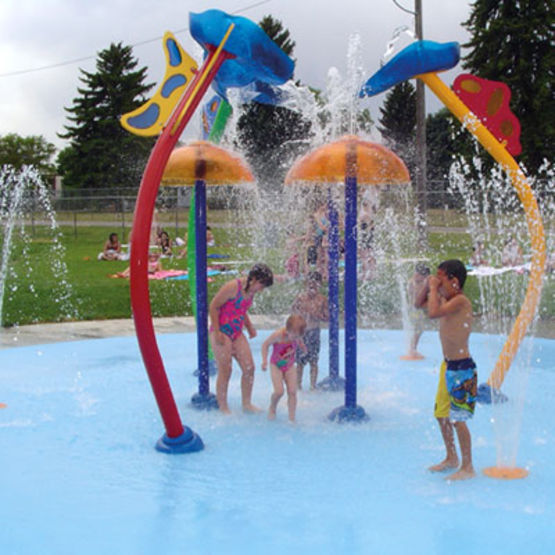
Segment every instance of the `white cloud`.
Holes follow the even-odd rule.
[[[149,67],[149,81],[158,82],[164,75],[164,59],[160,40],[138,45],[143,41],[162,36],[166,30],[176,31],[188,28],[188,13],[216,7],[230,13],[252,6],[239,14],[256,21],[269,14],[282,21],[296,43],[294,55],[297,60],[295,77],[312,86],[324,87],[329,67],[335,65],[344,76],[349,38],[355,32],[360,34],[363,47],[362,57],[369,77],[379,66],[379,61],[395,28],[404,25],[413,26],[413,18],[396,7],[392,0],[270,0],[262,3],[251,0],[222,0],[211,4],[195,1],[97,0],[93,2],[70,0],[3,0],[0,4],[0,75],[56,64],[84,57],[91,57],[81,62],[43,70],[0,77],[0,133],[41,134],[61,148],[64,142],[56,136],[67,122],[64,107],[69,107],[77,94],[79,68],[94,72],[96,54],[114,42],[136,45],[134,52],[141,66]],[[424,38],[441,42],[467,40],[467,34],[461,24],[469,15],[469,2],[461,0],[423,0]],[[195,56],[199,54],[199,49],[187,31],[177,35],[185,49]],[[374,119],[378,118],[377,106],[384,98],[379,97],[370,105]],[[440,106],[428,96],[428,109],[434,111]],[[407,8],[413,9],[413,0],[397,0]]]

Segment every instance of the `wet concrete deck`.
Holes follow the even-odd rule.
[[[0,328],[0,349],[30,345],[111,337],[129,336],[136,335],[133,319],[113,319],[109,320],[81,321],[57,323],[48,323]],[[165,317],[153,319],[156,334],[173,333],[187,333],[194,332],[196,328],[193,317]],[[250,315],[251,319],[257,329],[274,329],[284,324],[285,316],[275,315],[271,316],[259,315]],[[541,320],[536,323],[534,335],[551,339],[555,339],[555,322],[548,320]],[[399,322],[375,322],[375,326],[362,326],[398,329],[402,328]],[[474,332],[481,332],[485,328],[477,317],[474,326]]]

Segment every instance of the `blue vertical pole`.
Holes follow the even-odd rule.
[[[209,392],[208,357],[208,336],[207,332],[208,326],[207,291],[207,268],[206,257],[207,253],[206,238],[206,186],[205,181],[201,179],[197,179],[194,186],[195,202],[195,225],[196,259],[195,263],[197,284],[196,289],[197,315],[197,351],[199,375],[199,394],[203,396]]]
[[[345,181],[345,267],[344,290],[345,322],[345,376],[346,380],[345,391],[345,406],[353,409],[356,405],[356,368],[357,346],[357,205],[357,183],[356,176],[348,176]]]
[[[196,258],[195,262],[196,276],[197,333],[197,355],[199,376],[198,377],[198,393],[193,396],[192,403],[196,408],[207,409],[217,408],[217,402],[214,394],[210,394],[209,387],[208,342],[208,314],[207,291],[207,262],[206,227],[207,223],[206,214],[206,184],[204,179],[196,179],[194,188],[195,210],[195,226]]]
[[[329,188],[328,193],[329,246],[328,249],[328,295],[329,317],[329,375],[317,385],[319,388],[333,391],[343,390],[345,381],[339,375],[339,273],[338,269],[339,259],[339,232],[338,211]]]
[[[329,416],[331,420],[360,422],[368,419],[364,409],[356,405],[357,397],[357,360],[357,224],[357,181],[356,172],[357,166],[356,149],[355,145],[348,145],[346,156],[345,196],[345,268],[344,291],[345,331],[345,405],[334,410]]]

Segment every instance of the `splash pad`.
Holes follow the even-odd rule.
[[[414,363],[398,365],[399,332],[359,330],[358,366],[364,369],[358,380],[360,404],[372,409],[372,421],[366,425],[335,427],[323,417],[339,402],[338,394],[303,396],[299,408],[299,426],[292,428],[267,424],[263,416],[221,419],[221,415],[191,412],[186,399],[194,387],[190,372],[183,374],[182,362],[195,347],[193,336],[159,338],[178,406],[185,408],[189,423],[204,436],[207,450],[185,457],[162,457],[151,449],[159,425],[133,340],[116,339],[95,343],[35,347],[2,353],[3,366],[10,368],[4,424],[11,449],[3,451],[3,491],[16,502],[2,506],[2,544],[9,550],[33,553],[51,547],[53,552],[80,551],[159,552],[163,540],[165,552],[216,552],[220,551],[267,552],[377,552],[404,553],[417,547],[424,552],[494,551],[510,537],[510,546],[503,551],[519,553],[528,548],[533,536],[538,554],[551,550],[554,483],[544,470],[552,459],[552,429],[543,416],[549,413],[553,376],[553,343],[536,340],[529,359],[516,363],[534,371],[524,424],[524,441],[527,467],[538,467],[523,487],[517,481],[510,490],[479,478],[462,486],[445,484],[439,476],[431,477],[422,470],[441,456],[429,401],[439,350],[435,335],[424,336],[421,347],[427,358],[426,367]],[[479,409],[473,424],[475,464],[478,469],[489,461],[492,444],[487,408]],[[471,350],[486,367],[494,363],[484,346],[492,337],[473,334]],[[448,526],[462,516],[473,534],[461,545],[453,543],[457,530]],[[258,405],[264,406],[269,396],[269,386],[257,380],[255,394]],[[184,106],[171,130],[174,136],[189,107]],[[238,407],[236,375],[229,401]],[[138,251],[134,274],[140,284],[141,255]],[[179,420],[174,430],[181,439],[184,430]],[[253,343],[256,359],[261,345]],[[151,322],[141,320],[147,331]]]
[[[2,438],[0,483],[6,502],[0,507],[0,542],[5,552],[32,553],[159,553],[162,541],[165,554],[222,552],[266,553],[383,553],[496,552],[502,544],[504,553],[523,553],[534,541],[534,553],[550,554],[553,536],[555,479],[550,470],[555,453],[555,428],[544,416],[550,413],[555,377],[555,341],[535,338],[531,354],[531,376],[522,431],[523,462],[530,471],[529,478],[508,483],[481,477],[461,483],[446,483],[442,474],[430,474],[425,469],[443,456],[431,410],[440,352],[437,334],[425,334],[420,345],[427,362],[398,362],[402,330],[358,330],[358,400],[373,416],[367,424],[338,426],[326,417],[342,401],[343,392],[300,392],[296,427],[288,426],[285,408],[279,407],[277,422],[268,422],[265,414],[245,415],[240,412],[240,376],[234,373],[230,386],[231,417],[192,409],[189,401],[197,386],[193,361],[184,367],[196,345],[196,334],[159,334],[159,343],[178,404],[190,426],[202,436],[206,449],[186,456],[165,456],[152,448],[159,431],[159,419],[134,337],[115,338],[15,348],[0,351],[3,380]],[[476,470],[489,465],[496,441],[491,429],[492,406],[479,405],[472,426]],[[496,361],[487,344],[498,337],[473,333],[471,349],[485,365]],[[253,402],[267,408],[271,390],[269,376],[256,372]],[[472,533],[464,545],[451,543],[455,530],[448,525],[463,515]],[[267,331],[258,323],[259,335],[252,344],[256,360]],[[327,336],[323,334],[322,358],[327,358]]]
[[[193,452],[203,448],[202,439],[182,424],[157,346],[152,325],[145,260],[148,253],[147,232],[150,227],[156,194],[170,152],[212,80],[217,91],[225,97],[227,88],[255,85],[281,84],[292,76],[293,64],[260,29],[244,18],[230,16],[217,10],[210,10],[204,13],[191,15],[191,29],[194,37],[203,47],[206,53],[205,62],[183,94],[154,147],[143,176],[134,219],[135,244],[131,254],[131,300],[139,344],[157,403],[167,431],[158,443],[158,447],[168,452]],[[459,61],[459,46],[455,43],[439,44],[428,41],[417,41],[402,51],[370,78],[360,91],[359,96],[376,94],[415,75],[426,83],[470,131],[510,176],[524,207],[532,244],[531,275],[524,303],[491,376],[482,389],[481,399],[492,401],[502,398],[497,392],[536,313],[541,293],[545,259],[545,240],[542,221],[535,198],[523,174],[510,154],[518,149],[518,127],[512,114],[496,100],[495,105],[488,104],[482,123],[463,102],[440,81],[435,72],[453,67]],[[351,378],[346,380],[346,403],[337,413],[338,421],[367,420],[364,410],[356,404],[357,256],[357,188],[358,160],[355,147],[350,147],[344,156],[345,200],[345,241],[346,261],[345,284],[345,373]],[[201,351],[206,353],[206,300],[202,299],[202,322],[199,318],[199,371],[202,376],[208,373],[201,363]],[[472,105],[481,86],[478,80],[469,76],[462,81],[462,98]],[[204,180],[204,162],[195,165],[195,179]],[[205,269],[197,265],[204,272],[196,276],[197,284],[201,281],[204,289]],[[491,110],[499,112],[501,119],[489,118]],[[196,223],[205,224],[205,220],[196,217]],[[334,212],[330,202],[330,218]],[[204,236],[197,231],[196,238]]]

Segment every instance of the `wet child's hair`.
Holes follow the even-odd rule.
[[[321,273],[317,271],[310,271],[307,275],[306,279],[307,283],[314,282],[321,284],[323,280]]]
[[[467,274],[466,268],[462,261],[455,259],[451,259],[443,262],[439,264],[438,269],[443,270],[449,279],[456,278],[458,279],[459,285],[461,290],[463,289]]]
[[[286,321],[286,325],[285,326],[287,331],[291,331],[297,329],[300,335],[304,335],[306,328],[306,321],[301,315],[295,314],[289,316]]]
[[[421,262],[420,262],[416,264],[415,268],[415,272],[420,275],[425,276],[431,275],[430,274],[430,268],[423,263]]]
[[[260,263],[256,263],[251,269],[248,274],[247,279],[245,290],[248,292],[252,280],[255,280],[262,284],[265,287],[270,287],[273,283],[273,273],[271,269],[266,264]]]

